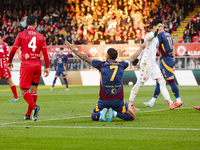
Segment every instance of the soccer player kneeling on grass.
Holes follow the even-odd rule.
[[[20,87],[23,97],[27,102],[29,104],[27,113],[26,114],[24,118],[24,119],[29,120],[33,109],[33,114],[32,118],[35,122],[38,118],[38,113],[40,109],[40,108],[37,104],[36,106],[37,96],[37,88],[40,80],[41,72],[41,67],[40,52],[42,51],[44,57],[46,68],[44,72],[45,77],[49,75],[49,60],[47,52],[47,48],[44,36],[35,30],[36,26],[37,26],[36,19],[34,16],[29,16],[26,21],[27,23],[28,29],[18,34],[12,49],[10,53],[8,67],[13,67],[12,61],[15,54],[18,48],[21,47],[21,58],[20,79]],[[30,90],[31,93],[29,93],[29,88]]]
[[[87,62],[91,65],[99,70],[100,74],[100,90],[98,103],[96,105],[92,113],[92,120],[96,121],[105,122],[106,120],[106,115],[108,112],[107,122],[111,122],[114,117],[117,117],[127,121],[135,120],[135,115],[133,111],[129,108],[127,102],[126,104],[124,100],[123,87],[123,73],[126,68],[130,65],[130,62],[134,61],[141,52],[142,48],[132,55],[129,59],[125,61],[119,62],[116,61],[118,53],[117,52],[114,48],[109,48],[106,55],[106,61],[103,62],[99,60],[93,60],[86,55],[82,53],[75,49],[74,43],[70,44],[70,43],[66,41],[66,45],[79,57],[83,60]]]

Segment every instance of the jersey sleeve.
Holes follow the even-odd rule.
[[[21,42],[20,33],[19,33],[14,43],[13,47],[19,48],[21,46]]]
[[[5,42],[4,48],[2,49],[4,49],[4,53],[6,58],[9,58],[9,53],[8,46]]]
[[[43,42],[42,51],[44,57],[45,65],[46,68],[49,68],[49,58],[47,52],[47,46],[44,38]]]
[[[130,60],[127,60],[122,62],[124,67],[125,70],[129,65],[130,67]]]
[[[92,66],[97,69],[100,69],[103,62],[99,60],[92,60]]]
[[[148,33],[145,37],[146,40],[150,41],[154,38],[154,34],[155,33],[152,32]]]
[[[11,63],[12,63],[13,58],[17,50],[21,45],[21,42],[20,33],[19,33],[16,39],[14,44],[10,53],[8,62]]]

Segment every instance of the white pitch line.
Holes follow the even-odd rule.
[[[64,128],[71,129],[124,129],[139,130],[175,130],[179,131],[177,130],[182,131],[200,131],[200,129],[196,128],[161,128],[145,127],[107,127],[91,126],[28,126],[30,125],[25,126],[9,125],[4,127],[9,127],[24,128],[32,128],[30,127],[35,128],[61,128],[62,130],[62,128],[66,129]]]
[[[74,117],[60,118],[49,119],[43,120],[38,120],[37,122],[53,121],[60,120],[74,119],[83,118],[92,117],[90,116],[77,116],[79,117]],[[27,123],[31,123],[34,121],[25,121],[21,122],[16,122],[4,123],[0,123],[0,126],[7,125],[16,124]],[[155,110],[143,111],[137,111],[134,113],[152,112],[161,111],[170,110],[168,109],[157,109],[159,110]],[[192,107],[185,107],[181,108],[178,109],[185,109],[194,108]]]
[[[135,113],[139,113],[142,112],[140,113],[145,112],[154,112],[161,111],[170,110],[168,109],[157,109],[159,110],[155,110],[143,111],[135,111]],[[182,107],[175,109],[176,110],[187,109],[192,108],[194,107]],[[171,111],[173,111],[172,109]]]
[[[90,116],[81,116],[77,117],[73,117],[61,118],[50,119],[42,120],[37,120],[37,122],[41,122],[50,121],[62,120],[73,119],[81,118],[92,117]],[[0,123],[0,126],[3,125],[18,124],[23,123],[31,123],[32,122],[33,124],[33,121],[26,121],[22,122],[18,122],[4,123]]]

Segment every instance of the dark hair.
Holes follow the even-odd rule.
[[[64,50],[64,48],[62,47],[60,47],[60,50]]]
[[[3,38],[3,34],[0,30],[0,37]]]
[[[158,19],[154,19],[151,24],[153,26],[151,27],[156,26],[160,23],[162,23],[162,20]]]
[[[117,50],[116,50],[113,48],[109,48],[107,52],[107,53],[113,61],[114,60],[117,58],[118,54]]]
[[[33,24],[37,21],[36,20],[35,16],[28,16],[26,22],[28,27],[28,25],[33,25],[35,25]]]

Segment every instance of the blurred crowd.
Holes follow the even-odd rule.
[[[71,41],[72,39],[77,44],[119,44],[132,42],[137,43],[144,39],[145,34],[148,32],[150,23],[153,19],[158,18],[163,19],[165,26],[165,30],[170,33],[177,28],[177,27],[187,14],[194,9],[194,3],[190,0],[170,0],[169,2],[161,1],[161,3],[144,0],[59,0],[55,1],[41,0],[25,0],[21,1],[10,0],[1,2],[0,11],[1,29],[4,34],[4,38],[8,45],[13,45],[15,39],[18,33],[22,31],[26,28],[26,17],[33,14],[37,19],[37,26],[36,30],[43,34],[46,38],[47,45],[63,45],[65,40]]]
[[[195,14],[193,16],[192,20],[190,20],[185,31],[184,30],[183,42],[185,43],[200,42],[200,11]]]

